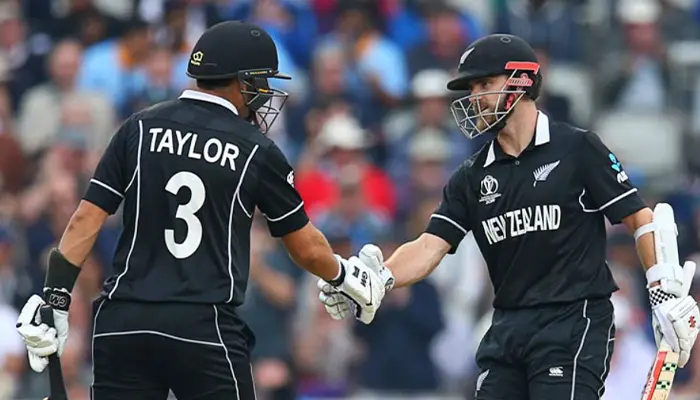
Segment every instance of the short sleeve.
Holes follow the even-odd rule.
[[[448,254],[454,254],[460,243],[471,228],[469,224],[468,211],[469,204],[467,199],[468,193],[468,183],[466,170],[462,167],[453,174],[445,187],[444,186],[442,200],[438,207],[431,216],[426,232],[437,236],[448,242],[451,246]]]
[[[616,156],[610,151],[596,134],[591,132],[586,132],[580,150],[580,164],[585,192],[581,199],[584,211],[591,212],[602,212],[612,224],[620,223],[622,219],[646,207],[646,205],[639,195]]]
[[[272,144],[266,151],[266,156],[262,162],[257,202],[258,206],[267,219],[271,235],[275,237],[281,237],[300,229],[309,222],[301,197],[294,186],[294,172],[283,153],[276,145]]]
[[[123,200],[128,183],[127,179],[128,173],[126,172],[127,166],[126,160],[127,146],[126,142],[128,135],[134,131],[134,122],[130,119],[123,124],[112,138],[101,159],[90,182],[83,199],[94,204],[110,214],[114,214]]]

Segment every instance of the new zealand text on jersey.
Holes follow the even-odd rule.
[[[507,212],[501,215],[482,221],[482,226],[489,243],[492,244],[502,241],[509,237],[517,237],[533,231],[549,231],[559,229],[561,218],[561,210],[559,205],[538,205],[533,207],[529,207]]]
[[[230,143],[222,143],[217,137],[211,137],[205,141],[203,146],[198,146],[198,134],[189,132],[183,135],[181,131],[168,128],[155,127],[148,130],[151,135],[150,152],[162,152],[166,151],[170,154],[181,156],[184,155],[191,159],[203,159],[207,162],[214,164],[218,164],[222,167],[228,166],[232,171],[236,171],[235,159],[240,155],[239,147]]]

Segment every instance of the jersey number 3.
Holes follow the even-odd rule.
[[[184,221],[187,227],[187,233],[183,242],[179,243],[175,242],[175,233],[173,229],[165,229],[165,242],[168,249],[173,256],[178,259],[184,259],[190,257],[197,250],[201,243],[202,239],[203,230],[201,222],[194,214],[201,209],[204,204],[206,195],[205,186],[201,179],[196,174],[189,172],[183,171],[177,173],[170,178],[164,189],[173,195],[177,195],[181,188],[185,187],[189,188],[191,195],[189,202],[178,206],[175,217]]]

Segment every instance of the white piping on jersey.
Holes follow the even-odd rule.
[[[94,178],[90,180],[90,182],[102,187],[106,189],[115,194],[123,199],[124,195],[120,193],[115,189],[108,185]]]
[[[265,217],[271,222],[278,222],[288,217],[298,211],[304,204],[303,200],[300,204],[290,211],[283,215],[279,217],[273,218],[269,218],[266,214]]]
[[[229,303],[233,300],[235,281],[233,275],[232,254],[231,250],[233,217],[235,202],[238,201],[245,214],[250,218],[252,218],[252,213],[249,214],[240,200],[240,189],[250,162],[257,151],[260,145],[255,145],[245,164],[231,202],[228,224],[228,239],[227,243],[228,247],[228,271],[230,279],[230,294],[227,303]]]
[[[253,157],[257,151],[260,145],[256,145],[251,152],[249,156],[244,165],[238,185],[234,194],[234,196],[243,210],[246,215],[250,218],[252,218],[252,214],[247,211],[240,198],[240,188],[244,179],[248,167]]]
[[[224,343],[219,326],[218,317],[218,310],[216,306],[217,305],[213,305],[215,314],[215,325],[218,337],[221,344],[224,348],[225,356],[229,366],[231,372],[235,387],[236,391],[236,400],[240,400],[240,395],[237,378],[236,377],[233,366],[228,353],[228,350]]]
[[[222,343],[217,343],[197,340],[184,338],[164,333],[158,331],[148,330],[135,330],[133,331],[124,331],[103,333],[97,334],[93,334],[93,338],[105,337],[122,336],[133,335],[148,334],[155,335],[179,341],[184,342],[203,345],[218,347],[223,347]]]
[[[234,113],[234,114],[238,115],[238,111],[236,107],[229,101],[221,97],[212,94],[200,92],[195,90],[188,89],[183,91],[183,92],[179,97],[179,99],[188,99],[201,101],[216,104],[224,107],[228,109]]]
[[[129,189],[132,185],[136,178],[138,171],[141,168],[139,167],[135,168],[135,169],[131,179],[125,190],[125,194]]]
[[[118,287],[121,279],[128,271],[132,254],[135,247],[137,236],[139,223],[140,209],[141,175],[140,170],[142,146],[143,142],[143,121],[139,119],[139,141],[137,157],[136,174],[136,183],[137,187],[136,198],[136,212],[132,242],[132,243],[125,262],[125,269],[117,278],[115,284],[107,297],[111,300],[114,293]]]
[[[576,353],[574,357],[573,364],[572,378],[571,393],[570,400],[574,400],[575,396],[577,367],[578,358],[582,351],[589,328],[590,328],[591,320],[587,315],[586,311],[587,311],[588,300],[585,300],[583,307],[583,318],[586,319],[586,327],[583,333],[580,344]]]
[[[550,139],[549,119],[547,115],[541,111],[538,111],[538,116],[535,131],[535,146],[537,146],[548,143]],[[494,137],[490,144],[485,162],[484,163],[483,167],[487,167],[492,164],[495,160],[494,140],[498,140]]]
[[[586,192],[585,187],[579,197],[579,203],[583,211],[588,213],[592,213],[601,211],[620,200],[636,192],[637,192],[637,188],[633,188],[622,194],[616,197],[604,204],[600,207],[596,209],[588,209],[584,206],[583,201],[583,197]]]
[[[432,213],[431,218],[435,218],[444,220],[448,222],[453,225],[466,235],[467,234],[467,230],[461,226],[456,222],[448,217],[445,216],[440,214],[433,214]]]

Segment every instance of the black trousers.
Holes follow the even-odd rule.
[[[610,360],[613,352],[615,331],[613,306],[608,298],[583,300],[567,304],[542,306],[515,310],[495,310],[491,327],[483,339],[477,352],[477,362],[480,372],[476,387],[476,400],[598,400],[604,392],[604,382],[609,372]]]
[[[91,390],[91,399],[96,400],[165,400],[170,389],[179,400],[255,400],[255,393],[250,361],[250,352],[254,344],[253,334],[236,314],[235,307],[226,305],[179,304],[167,303],[141,303],[98,299],[94,305],[93,358],[94,380]]]

